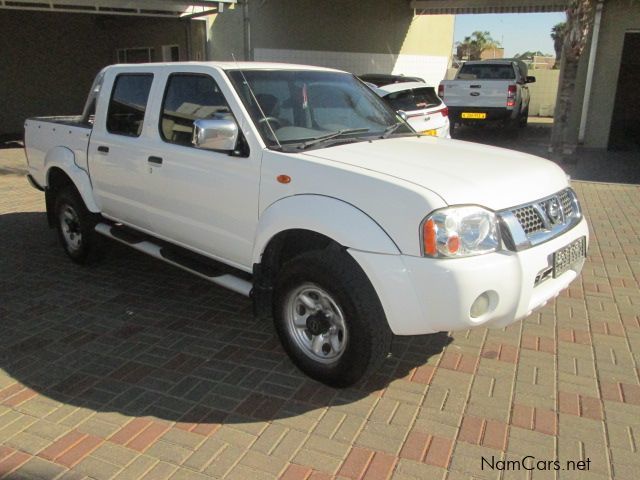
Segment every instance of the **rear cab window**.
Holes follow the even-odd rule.
[[[457,75],[457,79],[464,80],[516,80],[515,71],[513,66],[509,64],[464,64]]]
[[[133,137],[139,137],[142,131],[150,91],[153,81],[153,75],[144,73],[124,73],[118,75],[115,80],[112,91],[107,114],[107,130],[109,133]]]
[[[391,93],[385,96],[384,99],[396,110],[411,111],[422,110],[438,106],[442,104],[441,100],[437,95],[433,87],[423,87]]]

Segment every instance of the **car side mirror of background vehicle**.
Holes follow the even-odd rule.
[[[406,122],[408,118],[408,116],[406,112],[402,110],[398,110],[397,113],[400,118],[404,121]]]
[[[238,126],[233,118],[216,118],[212,119],[199,119],[194,121],[194,123],[192,143],[196,148],[221,151],[232,151],[236,148],[239,132]]]
[[[536,77],[534,76],[527,76],[526,79],[526,83],[535,83],[536,81]]]

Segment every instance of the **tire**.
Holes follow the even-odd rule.
[[[522,112],[519,118],[519,122],[518,127],[521,128],[526,128],[528,124],[529,108],[527,107],[524,112]]]
[[[68,186],[60,190],[56,196],[54,205],[55,221],[59,239],[66,253],[73,262],[80,264],[90,264],[98,258],[99,250],[99,240],[94,229],[100,216],[88,211],[81,197],[74,187]]]
[[[381,304],[374,289],[359,265],[344,251],[328,249],[301,254],[285,264],[276,279],[273,316],[276,330],[284,348],[295,365],[309,376],[332,387],[346,387],[354,384],[368,372],[376,369],[389,354],[392,336]]]

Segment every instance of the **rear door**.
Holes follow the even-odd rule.
[[[102,93],[99,97],[97,114],[88,149],[89,167],[94,194],[103,214],[111,218],[142,229],[148,230],[151,226],[148,213],[147,180],[148,173],[147,160],[144,147],[147,141],[144,128],[154,81],[154,72],[147,68],[141,67],[140,71],[131,71],[111,70],[106,73]]]

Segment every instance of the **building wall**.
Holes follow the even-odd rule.
[[[299,0],[294,3],[284,0],[261,1],[249,0],[250,55],[254,60],[304,63],[338,68],[360,73],[398,73],[421,76],[432,83],[438,82],[444,77],[449,61],[453,39],[454,17],[450,15],[416,15],[405,0],[370,0],[364,8],[362,2],[353,0],[330,0],[320,3],[314,0]],[[211,60],[245,59],[243,14],[241,5],[210,17],[208,55]]]
[[[116,50],[120,48],[141,47],[153,47],[155,51],[154,60],[161,60],[161,45],[176,44],[180,46],[181,58],[187,60],[187,22],[172,19],[116,16],[0,10],[0,50],[2,54],[3,66],[0,72],[0,96],[3,110],[0,116],[0,136],[11,136],[22,133],[24,120],[31,116],[58,115],[71,115],[80,113],[95,74],[106,65],[116,63]],[[197,51],[200,58],[204,58],[204,22],[192,22],[192,59]]]
[[[603,12],[592,87],[592,91],[586,128],[585,146],[596,148],[606,148],[608,144],[615,97],[625,33],[631,30],[640,31],[640,4],[631,2],[627,0],[609,0],[605,3]],[[584,84],[586,77],[586,69],[584,69],[582,83]],[[579,121],[575,128],[577,132]]]

